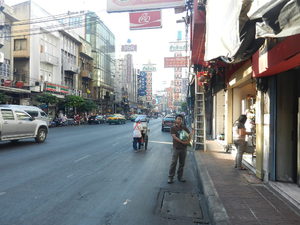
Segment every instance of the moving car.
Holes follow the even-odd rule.
[[[161,131],[170,130],[172,126],[173,127],[175,123],[175,116],[171,115],[166,115],[162,120],[162,124]]]
[[[99,115],[94,115],[96,116],[90,116],[88,120],[88,124],[101,124],[105,122],[105,120],[103,116]]]
[[[37,143],[41,143],[45,141],[48,133],[48,126],[45,121],[36,119],[32,117],[26,112],[24,110],[1,106],[0,109],[0,141],[12,141],[16,142],[20,139],[30,138],[34,138]]]
[[[126,119],[123,115],[119,114],[112,114],[114,115],[109,115],[111,116],[107,117],[107,123],[112,124],[124,124],[126,123]]]
[[[46,113],[41,109],[35,106],[20,105],[6,104],[2,104],[4,105],[0,105],[0,107],[6,107],[14,109],[23,110],[29,114],[32,117],[38,120],[42,120],[46,122],[49,127],[50,119]]]

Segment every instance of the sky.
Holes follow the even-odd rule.
[[[153,72],[153,91],[154,93],[165,88],[170,85],[170,81],[174,78],[174,69],[169,68],[165,69],[163,64],[164,62],[164,57],[171,57],[175,54],[169,51],[169,42],[176,41],[178,31],[182,31],[182,35],[184,39],[184,23],[176,23],[176,20],[180,20],[185,14],[174,14],[174,9],[162,9],[162,29],[133,30],[132,32],[129,28],[129,12],[115,13],[107,13],[106,8],[107,0],[32,0],[45,10],[54,15],[65,13],[69,11],[76,12],[84,10],[88,10],[96,12],[100,18],[110,30],[114,33],[116,41],[116,58],[121,58],[124,53],[121,52],[121,45],[127,44],[127,40],[130,39],[132,44],[137,44],[137,52],[133,53],[134,66],[139,69],[142,68],[142,64],[147,64],[150,62],[156,64],[157,72]],[[11,6],[26,1],[24,0],[4,0],[6,4]]]

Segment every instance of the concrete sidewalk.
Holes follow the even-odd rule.
[[[204,194],[206,198],[212,220],[214,224],[251,225],[300,225],[300,212],[293,208],[283,199],[282,199],[266,185],[263,182],[256,178],[254,174],[248,170],[244,171],[238,170],[233,167],[234,163],[234,156],[225,152],[220,144],[214,141],[207,141],[207,152],[195,151],[195,157],[203,187]]]

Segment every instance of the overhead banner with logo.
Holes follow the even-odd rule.
[[[146,0],[148,1],[142,0],[107,0],[107,12],[111,13],[112,12],[126,12],[130,11],[147,10],[155,9],[170,8],[181,7],[185,5],[185,0]]]
[[[130,30],[149,29],[160,28],[162,27],[161,22],[161,11],[147,11],[145,12],[129,13],[130,25]]]

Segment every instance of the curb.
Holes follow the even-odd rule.
[[[225,209],[222,202],[221,201],[210,176],[208,172],[206,167],[203,165],[200,153],[199,151],[195,151],[194,154],[200,179],[201,180],[201,184],[206,202],[208,207],[208,211],[211,222],[215,225],[230,225],[230,223],[229,218]]]

